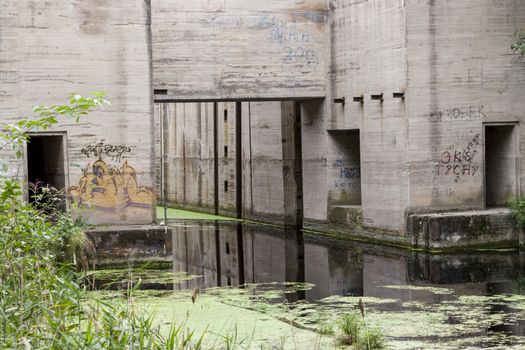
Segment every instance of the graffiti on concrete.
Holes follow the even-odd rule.
[[[481,134],[477,133],[470,141],[464,149],[453,149],[442,152],[435,168],[436,175],[441,176],[455,176],[455,182],[459,182],[462,176],[475,176],[480,173],[480,164],[475,162],[474,161],[478,153],[477,146],[480,145]]]
[[[313,39],[311,34],[294,29],[289,29],[287,22],[284,21],[273,15],[266,14],[261,17],[259,23],[259,27],[263,29],[269,29],[269,40],[276,42],[284,47],[285,54],[282,59],[284,63],[291,63],[295,61],[309,64],[318,59],[317,53],[313,48],[309,47]],[[307,14],[302,13],[308,17],[302,17],[315,22],[321,21],[320,15],[324,21],[324,14],[319,13],[318,15],[311,13]]]
[[[334,187],[339,188],[348,187],[352,187],[356,185],[356,184],[360,186],[361,170],[360,166],[353,162],[347,159],[341,158],[335,160],[334,164],[334,168],[338,170],[339,174],[339,178],[334,182]],[[358,181],[352,181],[356,179]]]
[[[456,121],[461,120],[482,119],[486,117],[486,116],[483,110],[485,106],[482,105],[478,106],[472,106],[451,108],[446,110],[441,111],[433,112],[428,115],[428,120],[431,122]]]
[[[125,154],[131,152],[131,148],[123,145],[118,145],[104,144],[102,141],[94,145],[88,145],[81,150],[81,153],[88,158],[95,157],[101,160],[103,156],[111,157],[111,161],[120,162],[123,160]]]
[[[87,168],[83,170],[83,175],[77,185],[69,188],[68,194],[72,201],[74,203],[80,207],[111,211],[122,210],[128,207],[146,208],[150,209],[154,200],[154,193],[152,188],[139,185],[135,169],[129,165],[127,159],[120,167],[111,167],[103,160],[99,159],[90,164]]]
[[[360,178],[361,176],[361,171],[360,167],[344,167],[340,169],[340,177],[341,179],[345,178],[347,179]]]

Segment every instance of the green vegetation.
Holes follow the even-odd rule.
[[[331,322],[323,321],[319,321],[317,329],[317,332],[323,335],[332,336],[335,334],[334,326]]]
[[[124,298],[120,295],[108,300],[87,291],[77,270],[82,269],[85,255],[92,253],[93,247],[86,238],[79,224],[73,221],[69,212],[62,210],[63,197],[58,191],[45,187],[33,193],[34,205],[28,205],[21,200],[23,194],[22,185],[16,175],[9,177],[7,164],[3,164],[3,171],[0,175],[0,348],[6,349],[202,349],[202,337],[186,329],[183,323],[177,324],[172,323],[168,332],[160,333],[160,327],[153,324],[154,315],[146,313],[134,305],[134,293],[136,286],[129,285]],[[34,108],[38,118],[20,120],[14,124],[4,126],[0,138],[0,152],[9,152],[3,159],[14,159],[11,164],[19,163],[29,138],[28,132],[44,130],[58,123],[60,116],[77,121],[91,110],[108,104],[103,95],[96,93],[91,99],[71,94],[68,105],[47,107],[39,106]]]
[[[511,44],[511,48],[514,52],[523,56],[525,55],[525,31],[517,30],[516,30],[514,34],[514,41],[512,45]]]
[[[508,204],[511,210],[511,212],[514,217],[516,221],[517,226],[522,229],[525,228],[525,198],[518,198],[514,200],[509,202]]]
[[[340,333],[338,335],[338,339],[339,343],[346,345],[355,345],[360,343],[359,339],[361,335],[364,324],[360,316],[356,313],[352,313],[343,315],[337,323]]]
[[[348,313],[350,314],[345,314],[339,319],[337,323],[339,331],[336,338],[341,345],[352,345],[355,349],[362,350],[383,349],[385,346],[384,337],[381,330],[375,327],[371,328],[367,326],[365,318],[356,313]]]
[[[381,329],[377,327],[373,327],[365,330],[365,336],[362,335],[359,339],[358,348],[361,349],[366,349],[370,350],[375,349],[384,349],[385,347],[384,335]]]
[[[235,221],[235,218],[226,217],[203,213],[171,208],[167,208],[167,219],[192,220],[198,220],[213,221],[217,220],[222,221]],[[158,220],[162,220],[164,217],[164,207],[158,206],[157,209],[157,216]]]

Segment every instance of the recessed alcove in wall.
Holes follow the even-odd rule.
[[[484,132],[485,134],[485,198],[487,207],[494,207],[505,206],[508,201],[517,195],[518,191],[517,142],[517,137],[516,133],[517,127],[515,124],[486,124]]]
[[[333,150],[330,181],[330,205],[350,205],[357,206],[361,205],[361,168],[360,145],[360,131],[357,129],[353,130],[333,130],[328,132],[332,140]]]

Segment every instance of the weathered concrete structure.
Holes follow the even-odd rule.
[[[30,116],[32,105],[39,104],[54,105],[62,103],[71,92],[85,94],[93,90],[105,91],[113,104],[111,110],[94,112],[77,125],[72,121],[61,121],[59,126],[33,137],[21,166],[14,163],[11,169],[12,176],[19,170],[28,181],[42,180],[61,188],[65,187],[77,205],[72,206],[76,214],[93,223],[107,223],[146,224],[154,221],[153,134],[150,35],[149,7],[142,1],[73,1],[59,0],[51,1],[7,0],[0,3],[0,117],[2,124],[15,121],[19,116]],[[43,173],[29,171],[34,163],[38,163]],[[49,158],[41,159],[40,153],[48,154]]]
[[[305,227],[319,230],[368,232],[365,236],[397,244],[436,248],[452,248],[481,243],[514,245],[518,238],[507,210],[485,210],[504,206],[507,200],[521,194],[520,183],[524,173],[520,165],[520,99],[525,81],[523,62],[509,50],[514,30],[525,25],[525,5],[512,1],[461,2],[457,4],[429,1],[378,1],[329,1],[324,9],[327,27],[325,41],[330,45],[329,72],[325,100],[302,100],[302,171]],[[280,180],[275,176],[275,186],[262,186],[248,190],[252,195],[282,198]],[[245,138],[264,133],[264,129],[251,126],[250,133],[243,132]],[[275,143],[269,140],[262,148],[275,155]],[[264,110],[259,117],[252,111],[249,118],[276,118]],[[280,203],[273,206],[275,212],[280,214]],[[243,147],[243,161],[249,160]]]
[[[214,173],[214,121],[213,104],[207,103],[166,104],[156,104],[157,146],[157,182],[158,198],[162,198],[165,192],[168,205],[215,213],[215,196],[217,194],[218,214],[236,216],[236,168],[235,129],[236,108],[235,103],[218,103],[217,134],[217,158],[218,173]],[[294,155],[293,102],[248,102],[242,104],[242,114],[244,122],[242,128],[242,155],[242,198],[244,218],[265,221],[283,225],[295,214],[295,193],[293,193]],[[160,147],[161,139],[164,144],[164,171],[161,171]],[[218,190],[215,194],[215,180],[218,185]],[[164,125],[160,127],[161,120]]]
[[[266,0],[257,2],[242,0],[200,0],[196,1],[172,0],[152,0],[153,64],[155,89],[166,90],[156,100],[209,100],[268,99],[324,97],[326,89],[325,80],[328,72],[327,11],[327,0]]]
[[[164,180],[169,201],[183,206],[288,224],[319,230],[345,232],[396,244],[433,248],[452,248],[481,243],[516,245],[519,238],[507,211],[491,209],[504,206],[507,200],[523,193],[521,184],[525,171],[520,164],[522,155],[525,64],[509,49],[515,29],[525,28],[525,4],[515,0],[487,0],[452,2],[428,0],[269,0],[129,1],[45,1],[7,1],[0,3],[0,79],[2,86],[0,113],[3,122],[14,120],[34,103],[56,103],[59,96],[89,88],[106,90],[114,105],[111,111],[97,112],[79,126],[64,125],[38,137],[62,137],[62,149],[56,139],[41,139],[41,145],[59,155],[46,160],[50,170],[34,176],[54,179],[57,171],[79,208],[75,210],[93,223],[148,223],[154,221],[154,128],[152,104],[157,101],[157,114],[163,116]],[[28,150],[28,161],[38,158]]]

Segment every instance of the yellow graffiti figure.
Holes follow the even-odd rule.
[[[89,207],[102,210],[118,210],[131,207],[151,208],[154,198],[152,187],[139,186],[134,168],[130,166],[126,160],[120,168],[112,168],[107,165],[105,161],[99,159],[91,164],[88,171],[84,171],[84,175],[79,181],[78,185],[70,188],[68,192],[70,197],[78,206]]]

